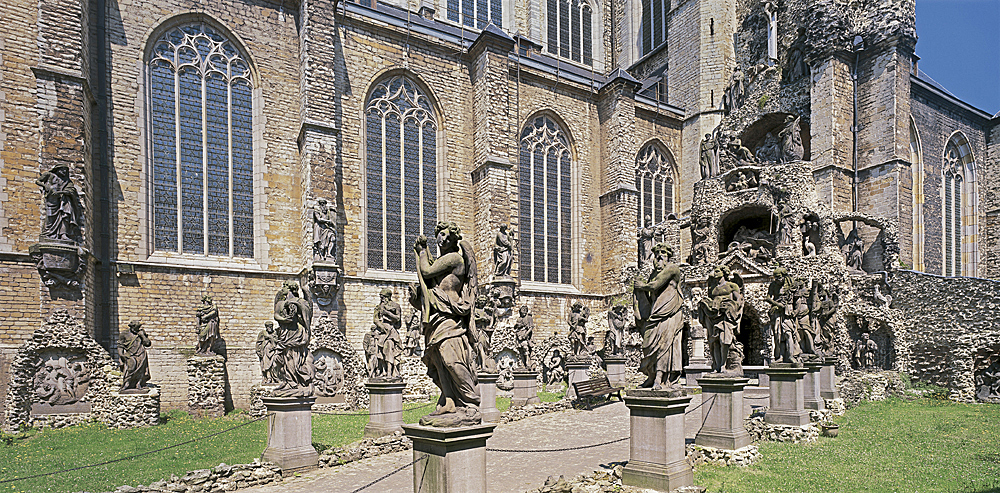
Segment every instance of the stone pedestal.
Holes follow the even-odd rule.
[[[529,404],[541,403],[540,399],[537,395],[537,380],[538,372],[524,369],[515,369],[513,372],[513,381],[514,385],[511,406],[523,406]]]
[[[623,356],[609,356],[604,359],[609,382],[612,387],[626,387],[626,358]]]
[[[751,439],[744,426],[743,420],[744,416],[743,389],[749,383],[749,379],[729,377],[708,377],[697,380],[702,389],[702,428],[696,433],[695,444],[719,449],[736,450],[751,444]]]
[[[764,421],[771,424],[798,426],[804,426],[810,422],[808,411],[804,408],[804,384],[803,380],[808,370],[804,368],[782,363],[774,363],[765,371],[769,378],[769,386],[770,392],[769,407],[765,414]]]
[[[803,364],[807,371],[804,377],[804,405],[805,409],[818,410],[822,410],[826,408],[823,400],[820,396],[820,374],[823,364],[820,362],[811,362]]]
[[[686,385],[691,386],[696,386],[698,381],[706,375],[712,372],[712,367],[708,364],[691,364],[684,367],[684,373],[686,381]]]
[[[225,412],[225,359],[220,355],[203,356],[196,354],[187,359],[188,391],[189,413],[199,417],[209,416],[214,417],[224,416]]]
[[[268,443],[263,455],[263,460],[273,463],[282,469],[282,475],[316,468],[318,464],[318,454],[312,445],[311,420],[311,408],[315,401],[315,397],[265,397],[261,399],[269,412],[268,425]]]
[[[146,391],[137,393],[123,393],[112,391],[109,396],[108,408],[115,411],[108,414],[106,418],[101,418],[102,422],[110,428],[117,428],[122,429],[158,425],[160,416],[160,389],[156,387],[148,387]]]
[[[392,434],[402,430],[402,397],[406,384],[401,381],[372,381],[366,384],[370,397],[369,414],[369,421],[364,430],[364,437],[378,437]]]
[[[686,459],[684,413],[692,398],[683,391],[665,391],[633,390],[626,393],[625,402],[630,412],[630,458],[622,473],[623,485],[654,489],[665,493],[681,487],[693,485],[693,469]]]
[[[589,359],[582,361],[579,360],[567,362],[568,384],[566,395],[571,401],[577,398],[576,391],[572,384],[576,382],[581,382],[589,379],[589,369],[591,363]]]
[[[823,399],[838,399],[841,397],[836,387],[835,372],[835,366],[837,361],[837,357],[826,357],[820,372],[820,397]]]
[[[496,407],[496,396],[497,390],[496,383],[500,374],[490,373],[479,373],[478,377],[480,397],[481,398],[480,411],[483,423],[495,423],[499,421],[500,413]]]
[[[485,424],[477,426],[452,428],[444,428],[413,425],[402,426],[406,436],[413,441],[413,460],[424,459],[413,465],[413,491],[432,493],[486,493],[486,442],[493,434],[496,424]]]

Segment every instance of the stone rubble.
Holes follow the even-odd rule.
[[[767,441],[799,443],[808,443],[816,441],[819,435],[819,428],[813,423],[808,424],[801,427],[795,426],[771,424],[764,422],[763,413],[756,413],[744,419],[744,424],[753,442]]]
[[[531,404],[524,406],[512,407],[502,413],[499,419],[499,423],[507,423],[516,421],[530,417],[544,414],[572,409],[573,407],[572,402],[568,399],[564,399],[554,402],[544,402],[536,404]]]
[[[877,371],[873,372],[853,371],[844,376],[838,387],[843,400],[848,406],[853,406],[862,401],[880,401],[895,396],[903,396],[905,392],[905,386],[898,372],[892,371]]]
[[[374,457],[385,454],[412,449],[412,441],[401,432],[397,431],[393,434],[375,438],[367,438],[345,446],[326,450],[319,456],[319,467],[332,467],[363,459]]]
[[[756,445],[749,445],[737,450],[727,450],[693,444],[686,444],[686,453],[688,461],[694,466],[705,464],[712,464],[722,466],[738,466],[745,467],[756,463],[762,456]]]
[[[219,355],[207,356],[195,355],[187,359],[188,387],[188,409],[194,415],[200,417],[210,416],[215,417],[223,416],[225,412],[225,385],[226,379],[225,358]]]
[[[582,475],[568,480],[563,476],[550,476],[540,488],[531,490],[525,493],[643,493],[653,491],[648,489],[622,485],[622,476],[624,462],[613,463],[612,468],[603,468],[590,474]],[[697,486],[688,486],[674,490],[670,493],[705,493],[705,488]]]
[[[281,469],[268,462],[262,463],[255,459],[251,464],[233,465],[220,464],[214,468],[191,471],[180,478],[173,474],[169,480],[158,481],[146,486],[141,485],[134,487],[126,485],[120,486],[111,493],[212,493],[242,489],[263,485],[282,480]]]

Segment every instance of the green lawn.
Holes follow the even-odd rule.
[[[565,395],[565,391],[559,392],[547,392],[541,391],[536,393],[542,402],[556,402],[562,399]],[[509,409],[511,399],[507,397],[498,397],[496,401],[496,406],[499,411],[503,412]]]
[[[820,437],[818,442],[809,444],[760,443],[763,460],[748,468],[728,468],[704,465],[696,468],[695,483],[713,492],[740,492],[755,493],[778,492],[921,492],[971,493],[1000,492],[1000,405],[970,405],[930,399],[906,400],[893,399],[888,401],[863,404],[834,420],[841,425],[839,436],[835,438]]]

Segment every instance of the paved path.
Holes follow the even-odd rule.
[[[612,441],[629,435],[629,422],[628,411],[624,404],[617,401],[591,410],[572,410],[538,416],[498,426],[493,436],[487,441],[487,447],[502,449],[546,449],[575,447]],[[579,474],[590,473],[603,464],[629,460],[629,445],[628,440],[604,446],[564,452],[536,453],[513,453],[487,452],[488,493],[519,493],[540,487],[549,475],[565,475],[568,479]],[[241,490],[250,493],[348,493],[412,461],[414,453],[408,450],[359,461],[338,467],[321,469],[263,487]],[[367,492],[412,492],[413,472],[407,468],[363,491]]]

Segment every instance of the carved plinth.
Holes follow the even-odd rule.
[[[589,379],[590,358],[586,360],[577,360],[567,362],[568,386],[566,396],[572,400],[577,398],[576,392],[573,383],[585,381]]]
[[[501,414],[496,407],[496,396],[497,390],[496,383],[499,378],[499,374],[491,373],[478,373],[479,388],[481,401],[480,406],[480,411],[483,423],[494,423],[498,422]]]
[[[86,267],[87,251],[71,242],[43,239],[40,242],[29,246],[29,253],[35,264],[44,285],[52,290],[59,290],[79,292]]]
[[[764,418],[766,423],[783,425],[802,426],[810,422],[808,411],[804,408],[804,377],[808,371],[804,368],[790,365],[774,363],[764,371],[769,376],[769,387],[770,393],[769,406]]]
[[[523,406],[529,404],[541,403],[540,399],[537,395],[537,380],[538,372],[522,369],[518,369],[513,372],[513,381],[514,385],[511,406]]]
[[[751,439],[744,426],[743,420],[744,416],[743,389],[749,383],[749,379],[743,378],[719,377],[708,377],[697,380],[702,389],[702,426],[695,438],[695,444],[719,449],[734,450],[750,445]]]
[[[313,295],[313,300],[319,312],[324,313],[326,317],[332,317],[336,323],[338,320],[337,301],[337,297],[341,284],[342,271],[339,265],[329,262],[315,262],[312,266],[309,277],[309,288]]]
[[[687,386],[692,386],[697,385],[697,381],[701,379],[706,375],[712,372],[712,367],[708,364],[697,364],[693,363],[683,368]]]
[[[610,385],[614,387],[622,387],[626,386],[626,358],[623,356],[609,356],[604,359],[606,367],[607,375]]]
[[[622,473],[623,485],[654,489],[665,492],[693,484],[693,471],[685,456],[685,439],[684,416],[685,410],[691,399],[682,391],[665,391],[633,390],[626,393],[625,402],[630,412],[630,458]]]
[[[820,372],[820,397],[823,399],[840,399],[840,394],[836,387],[835,370],[835,366],[837,361],[837,357],[826,357]]]
[[[268,411],[268,443],[263,455],[263,460],[273,463],[282,469],[283,475],[317,468],[319,455],[312,445],[311,409],[315,401],[315,397],[264,397],[262,400]]]
[[[403,425],[404,434],[413,441],[413,460],[421,460],[413,465],[413,491],[432,493],[486,493],[486,440],[492,436],[496,424],[484,424],[470,427],[445,428],[410,425]]]
[[[366,383],[370,398],[369,410],[370,414],[369,421],[364,430],[364,437],[378,437],[392,434],[402,430],[401,426],[403,422],[402,415],[402,397],[406,384],[401,381],[381,382],[375,381]]]
[[[818,410],[822,410],[826,408],[823,400],[820,396],[820,373],[823,366],[822,362],[811,362],[803,364],[807,370],[807,372],[804,377],[804,405],[805,409]]]
[[[207,416],[216,417],[225,415],[225,360],[221,355],[205,356],[195,355],[187,359],[188,389],[189,411],[196,416],[203,417]]]

